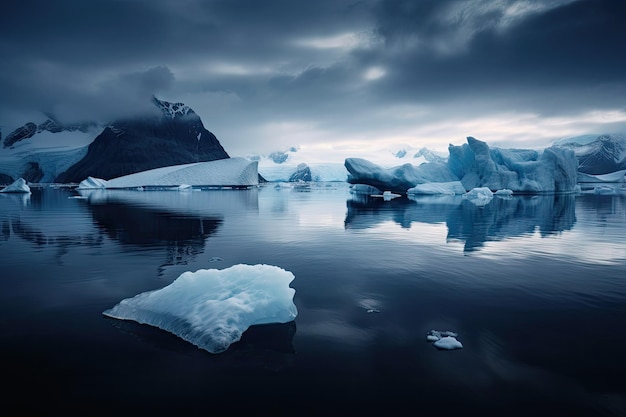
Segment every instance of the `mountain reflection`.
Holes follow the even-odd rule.
[[[464,251],[479,250],[487,241],[498,241],[508,238],[538,233],[543,237],[571,229],[576,222],[575,209],[575,195],[546,195],[544,196],[517,196],[506,198],[495,197],[489,204],[481,207],[475,205],[459,196],[412,196],[400,198],[387,202],[361,196],[355,196],[347,201],[346,229],[361,229],[370,228],[386,221],[392,221],[404,228],[410,228],[413,222],[437,224],[445,223],[448,229],[447,240],[464,241]]]
[[[158,208],[138,205],[136,201],[127,203],[122,199],[105,199],[89,205],[89,209],[98,228],[108,237],[118,241],[122,244],[155,248],[164,248],[166,252],[166,258],[162,266],[184,264],[204,251],[207,238],[219,228],[224,220],[218,216],[204,216],[188,214],[176,211],[171,211],[166,208]]]
[[[107,236],[124,244],[155,246],[180,242],[203,247],[206,239],[209,235],[215,232],[223,220],[216,218],[185,217],[178,214],[115,203],[110,204],[90,206],[93,217],[100,229],[105,232]]]

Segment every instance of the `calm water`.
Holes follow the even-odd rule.
[[[498,198],[482,209],[456,198],[400,198],[388,202],[352,196],[346,184],[319,184],[310,188],[196,191],[192,192],[96,192],[83,199],[72,189],[35,188],[31,197],[0,195],[0,255],[2,290],[0,294],[0,350],[4,383],[3,405],[84,415],[171,412],[220,416],[245,412],[249,415],[442,415],[625,416],[626,408],[626,196],[557,196]],[[294,273],[295,303],[300,311],[294,323],[253,327],[225,353],[213,355],[158,329],[104,317],[101,313],[125,298],[168,285],[184,271],[226,267],[240,263],[277,265]],[[456,331],[464,349],[440,352],[424,339],[430,329]]]

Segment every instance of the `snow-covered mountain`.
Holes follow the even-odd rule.
[[[0,149],[0,183],[9,183],[20,177],[30,182],[52,182],[57,175],[77,162],[86,155],[88,146],[103,128],[94,122],[70,124],[64,124],[56,119],[51,115],[42,113],[29,116],[33,118],[25,123],[10,127],[9,133],[2,138]]]
[[[410,163],[414,165],[419,165],[425,162],[445,162],[447,158],[447,154],[436,152],[425,147],[417,148],[410,146],[403,146],[402,148],[392,153],[397,160],[398,164]],[[396,161],[391,160],[391,164],[395,164]]]
[[[258,167],[259,175],[265,180],[271,182],[294,182],[303,181],[326,182],[345,182],[348,173],[342,163],[322,162],[315,162],[307,161],[306,156],[300,155],[298,146],[293,146],[286,150],[274,151],[266,155],[248,155],[246,158],[252,161],[258,161]]]
[[[622,134],[604,134],[602,135],[585,135],[561,139],[554,142],[555,146],[565,147],[573,150],[578,160],[578,171],[587,174],[598,175],[607,174],[626,169],[626,136]]]
[[[160,167],[228,158],[229,156],[215,136],[204,127],[200,118],[191,108],[181,103],[172,103],[152,97],[154,111],[150,114],[116,120],[104,126],[93,123],[65,125],[49,115],[42,121],[33,120],[17,127],[4,137],[0,151],[0,183],[8,183],[20,176],[30,182],[42,182],[77,183],[90,176],[104,179],[108,179]]]
[[[56,177],[54,181],[65,183],[81,181],[89,176],[105,179],[113,178],[160,167],[230,158],[215,136],[205,128],[199,116],[189,107],[181,103],[170,103],[153,97],[152,102],[161,112],[125,120],[117,120],[107,126],[90,145],[84,158]]]

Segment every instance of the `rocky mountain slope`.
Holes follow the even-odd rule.
[[[55,182],[66,183],[80,182],[89,176],[105,179],[109,179],[142,171],[166,166],[223,159],[229,156],[213,133],[205,128],[199,116],[189,107],[181,103],[170,103],[153,97],[153,103],[159,111],[158,114],[125,120],[117,120],[106,127],[89,146],[85,157],[55,178]]]

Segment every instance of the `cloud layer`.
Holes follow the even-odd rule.
[[[468,134],[501,146],[518,147],[540,146],[558,137],[587,133],[625,130],[626,57],[623,53],[626,29],[621,20],[626,14],[626,3],[618,0],[466,0],[386,0],[294,2],[286,0],[172,1],[160,0],[57,0],[25,0],[13,3],[0,16],[0,123],[23,111],[49,110],[66,119],[92,118],[103,121],[145,109],[150,94],[191,105],[231,155],[282,150],[294,145],[320,152],[344,152],[408,145],[445,149],[448,143],[460,143]]]

